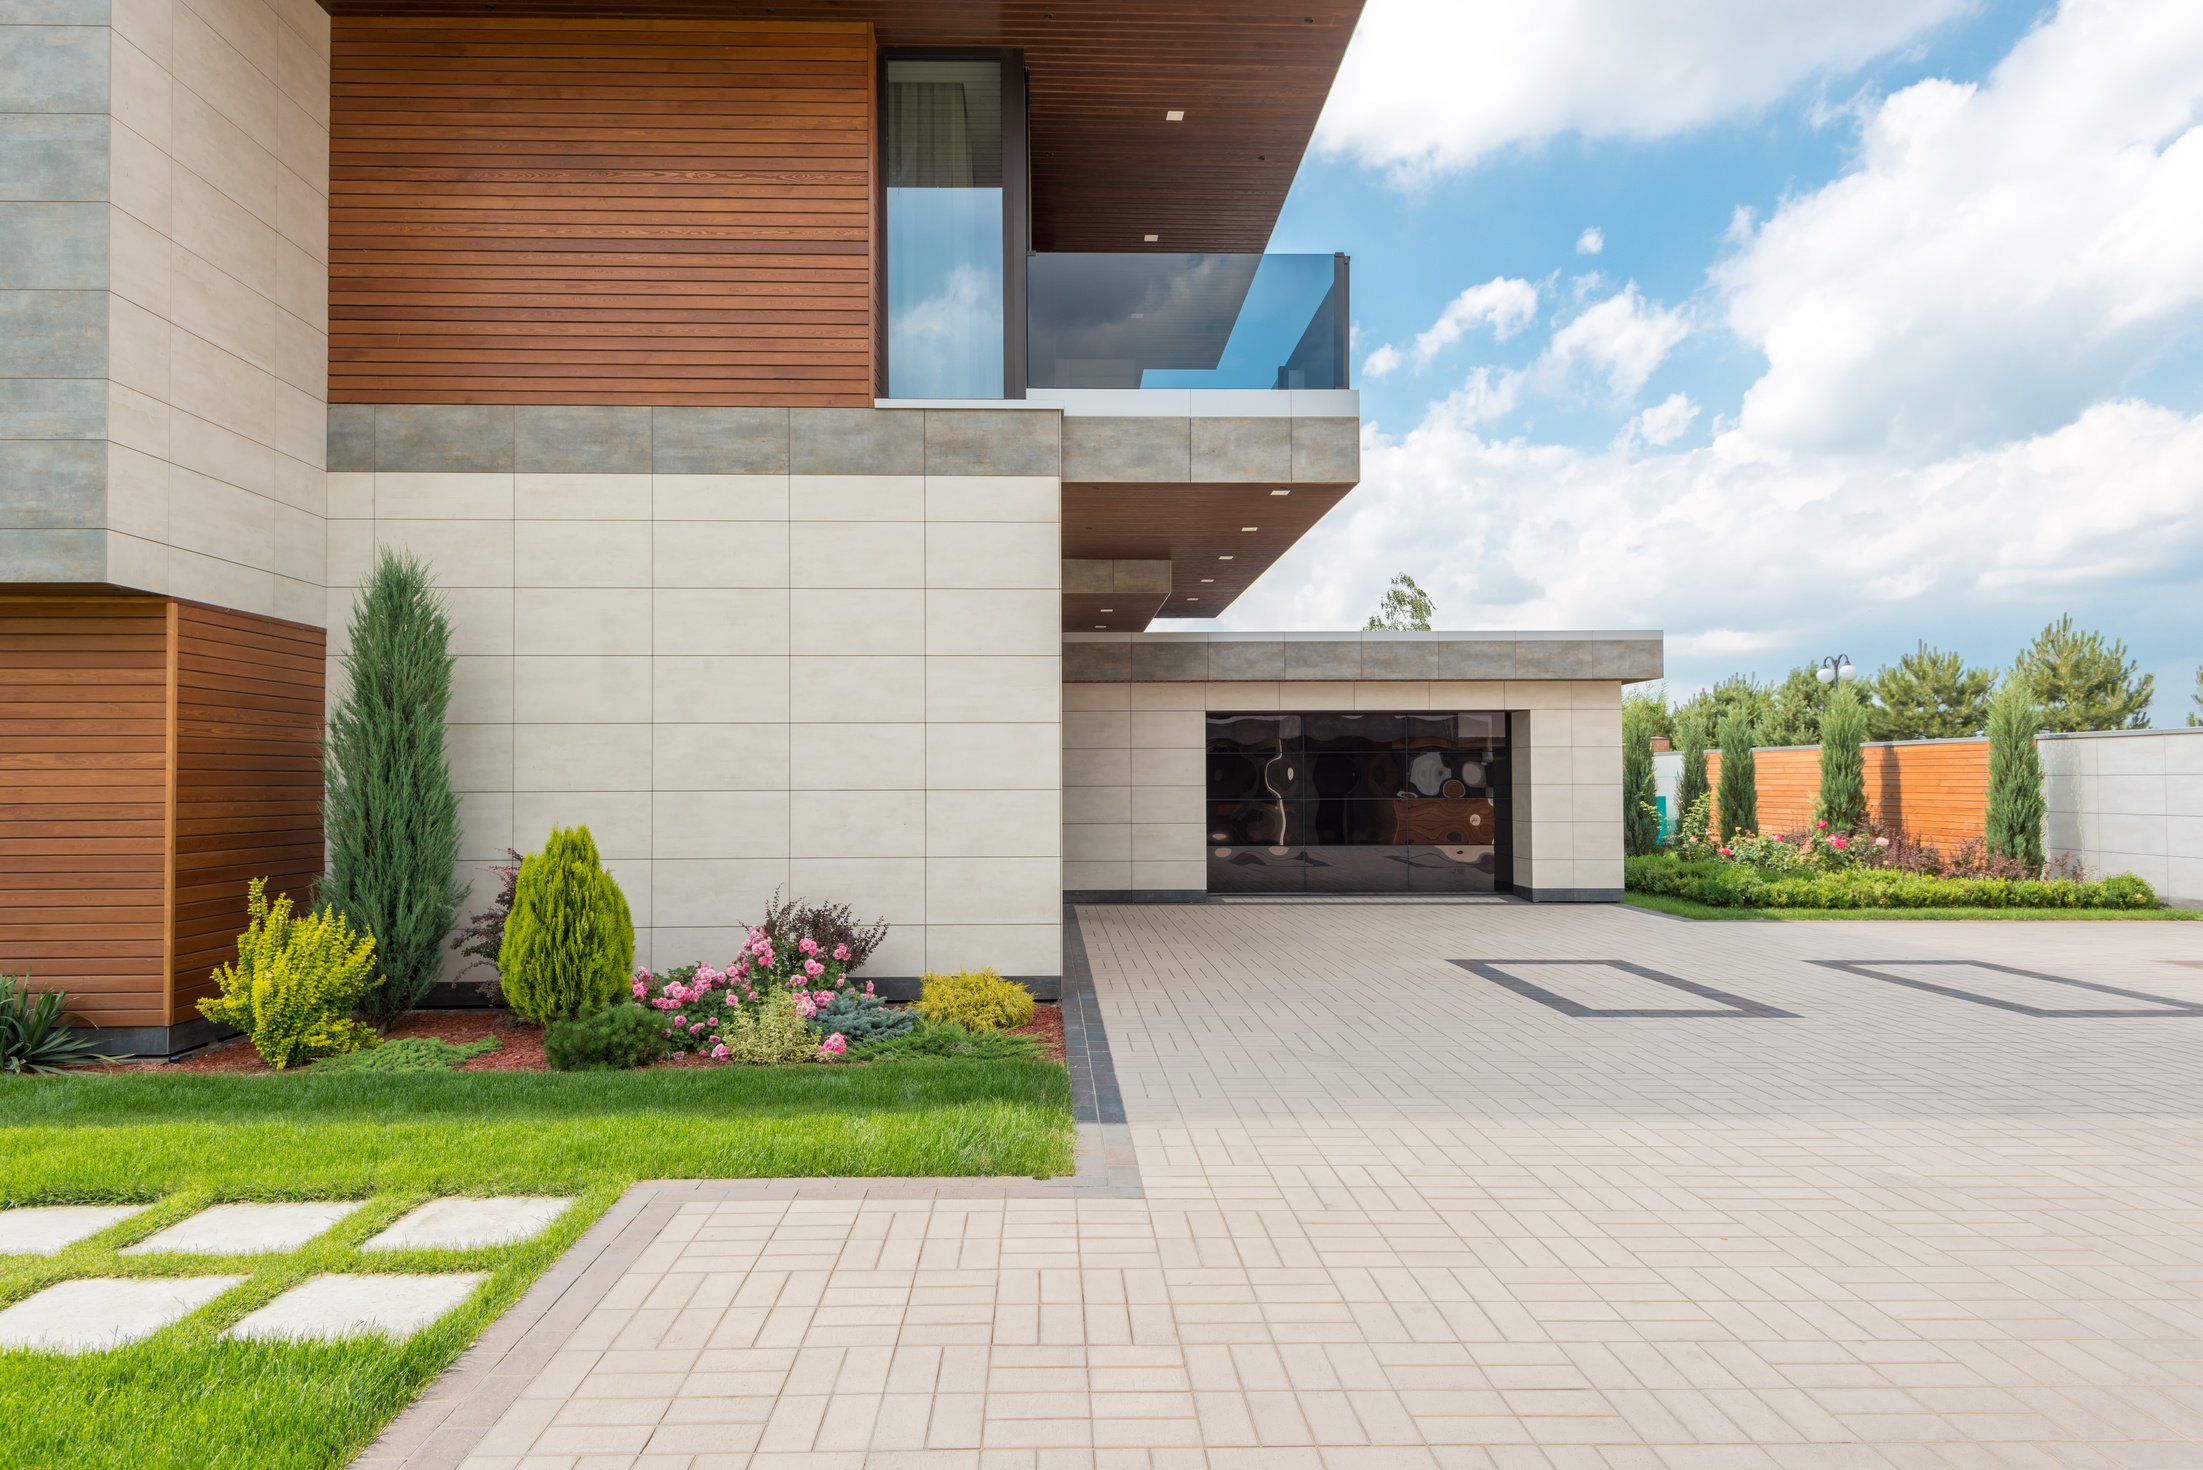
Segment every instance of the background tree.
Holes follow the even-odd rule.
[[[1755,734],[1761,746],[1801,746],[1818,744],[1821,739],[1821,722],[1835,686],[1821,683],[1813,666],[1802,666],[1793,669],[1771,693],[1765,713],[1755,721]]]
[[[324,824],[330,868],[319,884],[318,903],[338,910],[372,937],[386,983],[368,992],[363,1004],[377,1022],[391,1021],[421,1001],[439,974],[444,937],[452,928],[465,889],[454,878],[459,845],[458,809],[445,751],[445,719],[451,692],[450,623],[427,568],[417,558],[384,550],[359,598],[349,626],[348,688],[328,716],[323,743],[325,786]]]
[[[2198,707],[2198,711],[2191,711],[2186,718],[2187,725],[2191,727],[2203,726],[2203,667],[2198,667],[2196,681],[2196,690],[2193,696],[2193,701]]]
[[[1839,683],[1832,692],[1821,721],[1820,785],[1815,811],[1816,818],[1827,822],[1832,830],[1855,832],[1865,825],[1867,812],[1861,744],[1867,729],[1867,714],[1855,690]]]
[[[1722,757],[1717,798],[1719,831],[1725,841],[1740,832],[1755,834],[1758,830],[1754,760],[1754,733],[1748,718],[1740,711],[1731,711],[1719,728],[1718,737]]]
[[[1623,716],[1622,791],[1625,852],[1632,857],[1652,853],[1658,847],[1660,820],[1656,804],[1656,777],[1650,742],[1657,724],[1642,701],[1635,711],[1625,705]]]
[[[1674,813],[1678,828],[1675,837],[1680,840],[1685,834],[1680,829],[1681,820],[1694,804],[1710,792],[1706,761],[1707,728],[1698,715],[1678,715],[1675,723],[1677,744],[1681,755],[1681,766]]]
[[[2018,859],[2038,871],[2044,861],[2043,828],[2046,806],[2042,785],[2042,770],[2035,740],[2039,717],[2029,689],[2016,675],[2005,680],[1992,702],[1988,721],[1989,751],[1989,785],[1985,818],[1985,843],[1992,854]]]
[[[1874,674],[1870,687],[1875,702],[1868,712],[1869,729],[1875,740],[1943,739],[1978,735],[1986,726],[1990,697],[1998,681],[1994,670],[1966,666],[1962,654],[1932,648],[1922,640],[1916,649]]]
[[[1741,711],[1757,730],[1769,722],[1773,704],[1773,690],[1747,674],[1733,674],[1677,707],[1674,718],[1678,726],[1685,717],[1695,718],[1701,727],[1702,738],[1715,738],[1730,713]]]
[[[2013,670],[2039,708],[2041,728],[2058,732],[2149,728],[2148,708],[2154,692],[2154,675],[2139,674],[2123,642],[2107,642],[2099,632],[2076,629],[2069,614],[2050,625],[2016,658]]]
[[[1662,683],[1654,683],[1623,693],[1622,706],[1625,730],[1633,718],[1641,724],[1648,738],[1674,738],[1674,718],[1666,700]]]
[[[1365,631],[1430,631],[1434,607],[1431,599],[1416,583],[1410,575],[1404,573],[1394,577],[1380,604],[1379,612],[1372,616],[1365,625]]]

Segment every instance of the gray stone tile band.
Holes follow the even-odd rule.
[[[1662,677],[1664,642],[1659,634],[1537,634],[1502,632],[1448,632],[1428,635],[1346,634],[1327,635],[1221,634],[1073,635],[1063,643],[1066,683],[1168,682],[1617,680],[1628,682]]]

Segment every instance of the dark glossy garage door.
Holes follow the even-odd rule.
[[[1212,713],[1207,717],[1208,887],[1211,892],[1494,892],[1509,888],[1507,715],[1496,712],[1400,713]]]

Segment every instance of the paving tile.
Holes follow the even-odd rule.
[[[142,1255],[168,1252],[231,1255],[292,1250],[315,1238],[361,1207],[358,1201],[251,1204],[245,1203],[214,1205],[123,1250],[124,1255]]]
[[[60,1282],[0,1311],[0,1347],[74,1353],[101,1350],[140,1340],[197,1310],[246,1278],[229,1275],[139,1279],[85,1279]]]
[[[490,1198],[447,1198],[435,1200],[405,1215],[365,1242],[361,1249],[371,1251],[414,1249],[464,1249],[527,1240],[549,1226],[572,1202],[569,1198],[495,1197]]]
[[[357,1335],[408,1336],[431,1324],[455,1307],[487,1276],[482,1272],[465,1272],[430,1275],[325,1275],[307,1280],[241,1319],[225,1335],[233,1338],[334,1340]]]
[[[99,1205],[27,1207],[0,1211],[0,1254],[50,1255],[143,1211],[146,1205],[97,1206]]]

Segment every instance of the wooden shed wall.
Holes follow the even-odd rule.
[[[361,403],[617,403],[869,407],[874,395],[874,44],[865,22],[454,16],[341,16],[332,27],[330,401]]]
[[[1947,852],[1982,835],[1988,780],[1988,741],[1984,739],[1911,743],[1872,743],[1863,747],[1868,808],[1881,826],[1899,829]],[[1815,747],[1756,750],[1754,760],[1760,828],[1770,832],[1798,832],[1810,827],[1819,786],[1819,749]],[[1709,778],[1717,787],[1721,761],[1719,751],[1707,752]]]
[[[38,988],[65,988],[75,1014],[99,1026],[166,1025],[167,813],[170,788],[169,611],[157,598],[0,596],[0,973],[29,976]]]

